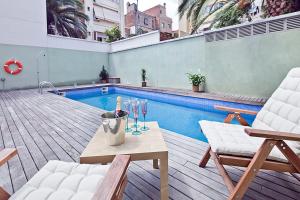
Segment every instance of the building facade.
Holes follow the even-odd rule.
[[[181,37],[188,35],[191,31],[191,24],[189,20],[187,18],[186,12],[181,18],[179,16],[178,31],[178,36]],[[182,0],[178,0],[178,7],[182,2]]]
[[[84,0],[85,13],[89,16],[90,19],[87,25],[88,35],[87,40],[93,40],[101,42],[105,41],[107,37],[105,33],[106,30],[116,26],[120,28],[122,36],[125,36],[125,31],[124,8],[124,0]]]
[[[172,18],[168,17],[166,14],[166,4],[162,5],[158,5],[146,10],[142,12],[138,10],[137,5],[134,3],[130,4],[128,1],[127,6],[127,13],[125,16],[125,31],[127,36],[145,33],[156,30],[160,30],[160,32],[168,33],[172,34]]]

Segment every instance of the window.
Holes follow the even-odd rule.
[[[101,42],[105,42],[107,37],[104,33],[98,32],[94,32],[94,40]]]
[[[90,7],[87,7],[87,10],[90,11]]]
[[[147,25],[148,25],[148,18],[144,18],[144,24]]]
[[[171,24],[168,24],[169,29],[173,29],[172,28]]]
[[[165,28],[165,24],[163,23],[161,23],[161,28],[164,29]]]
[[[160,10],[160,14],[162,14],[162,10]]]

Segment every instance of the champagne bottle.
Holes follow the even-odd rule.
[[[117,99],[116,109],[114,114],[116,118],[121,117],[122,116],[121,103],[122,100],[120,96],[118,96]]]

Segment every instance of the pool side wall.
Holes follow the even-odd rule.
[[[206,76],[207,81],[206,90],[210,92],[215,92],[237,94],[255,97],[269,97],[278,86],[289,70],[294,67],[300,66],[300,57],[298,56],[300,44],[300,33],[299,29],[266,34],[230,40],[211,42],[205,42],[204,37],[202,36],[167,42],[154,45],[116,52],[109,54],[110,73],[114,76],[121,77],[122,83],[128,84],[141,85],[140,73],[142,68],[146,68],[147,72],[149,85],[154,86],[188,89],[192,88],[186,77],[186,72],[195,73],[200,72]]]
[[[13,58],[20,60],[23,63],[24,67],[23,71],[17,75],[12,75],[8,74],[1,68],[0,74],[0,78],[5,78],[5,82],[0,81],[0,89],[17,89],[38,87],[38,75],[40,80],[41,81],[48,81],[52,82],[56,85],[73,85],[74,83],[81,84],[90,84],[94,81],[98,81],[99,73],[104,65],[108,68],[108,53],[102,52],[85,51],[55,48],[50,48],[29,46],[11,45],[0,44],[0,65],[2,67],[6,60]]]

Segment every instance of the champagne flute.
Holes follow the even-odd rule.
[[[132,135],[140,135],[141,133],[142,132],[138,131],[138,127],[137,123],[139,112],[139,102],[136,100],[135,99],[132,103],[132,110],[134,115],[135,125],[135,129],[132,133]]]
[[[129,128],[128,122],[130,113],[131,111],[131,104],[130,100],[125,100],[123,104],[124,104],[124,110],[127,112],[128,116],[127,114],[126,125],[125,132],[131,132],[132,130],[133,129]]]
[[[133,109],[133,105],[137,103],[139,104],[138,98],[133,98],[135,99],[131,100],[131,105],[132,109]],[[130,127],[133,128],[137,128],[140,126],[136,123],[135,123]],[[132,110],[132,111],[133,111],[133,110]]]
[[[150,128],[146,127],[145,122],[145,120],[147,112],[147,105],[148,101],[145,99],[143,100],[141,100],[141,108],[144,120],[144,125],[141,129],[141,131],[145,131],[150,130],[148,129]]]

